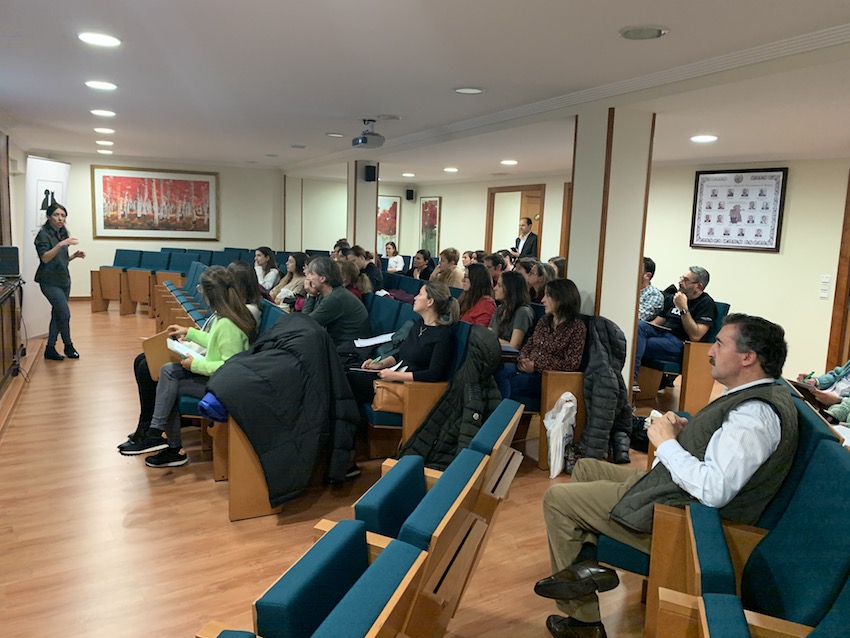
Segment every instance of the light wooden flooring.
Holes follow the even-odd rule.
[[[82,635],[89,637],[189,637],[209,619],[218,619],[235,628],[252,628],[251,602],[311,545],[313,523],[321,517],[344,518],[352,502],[379,477],[379,461],[362,463],[364,475],[338,489],[317,488],[284,508],[282,515],[230,523],[227,514],[227,484],[211,480],[211,462],[202,458],[197,433],[185,437],[191,463],[183,468],[156,470],[146,468],[141,457],[121,457],[114,448],[135,428],[138,405],[132,373],[132,359],[140,350],[139,338],[153,333],[153,322],[142,315],[120,317],[116,311],[90,314],[88,302],[72,302],[72,329],[81,360],[50,363],[41,359],[40,342],[30,341],[31,381],[23,391],[0,443],[0,635],[7,638]],[[540,499],[551,480],[526,458],[497,521],[488,546],[448,634],[453,637],[545,638],[545,616],[557,612],[552,602],[533,595],[533,582],[551,573]],[[621,587],[600,596],[608,636],[641,636],[644,610],[639,601],[640,578],[624,574]],[[633,466],[644,466],[645,455],[632,453]]]

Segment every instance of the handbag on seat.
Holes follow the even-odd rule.
[[[372,382],[375,392],[372,404],[372,409],[377,411],[402,414],[406,400],[407,390],[404,383],[394,382],[377,379]]]

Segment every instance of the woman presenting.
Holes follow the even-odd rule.
[[[80,356],[74,347],[70,333],[70,311],[68,303],[71,283],[68,265],[71,260],[86,257],[85,252],[79,250],[69,255],[68,246],[78,245],[78,240],[69,236],[65,223],[67,215],[65,207],[55,203],[47,208],[47,220],[33,241],[40,260],[35,276],[35,281],[39,284],[41,291],[52,307],[47,344],[44,354],[44,359],[60,361],[66,357],[76,359]],[[61,335],[64,346],[64,356],[55,350],[58,335]]]

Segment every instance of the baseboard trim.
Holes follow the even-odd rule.
[[[33,338],[27,341],[27,356],[20,360],[21,372],[10,381],[0,397],[0,444],[6,432],[10,417],[16,406],[21,394],[26,386],[29,378],[37,364],[42,358],[46,340],[42,338]]]

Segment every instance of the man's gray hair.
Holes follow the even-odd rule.
[[[705,269],[699,266],[690,266],[689,268],[690,272],[694,275],[694,282],[702,284],[704,290],[707,286],[710,278],[709,272]]]

